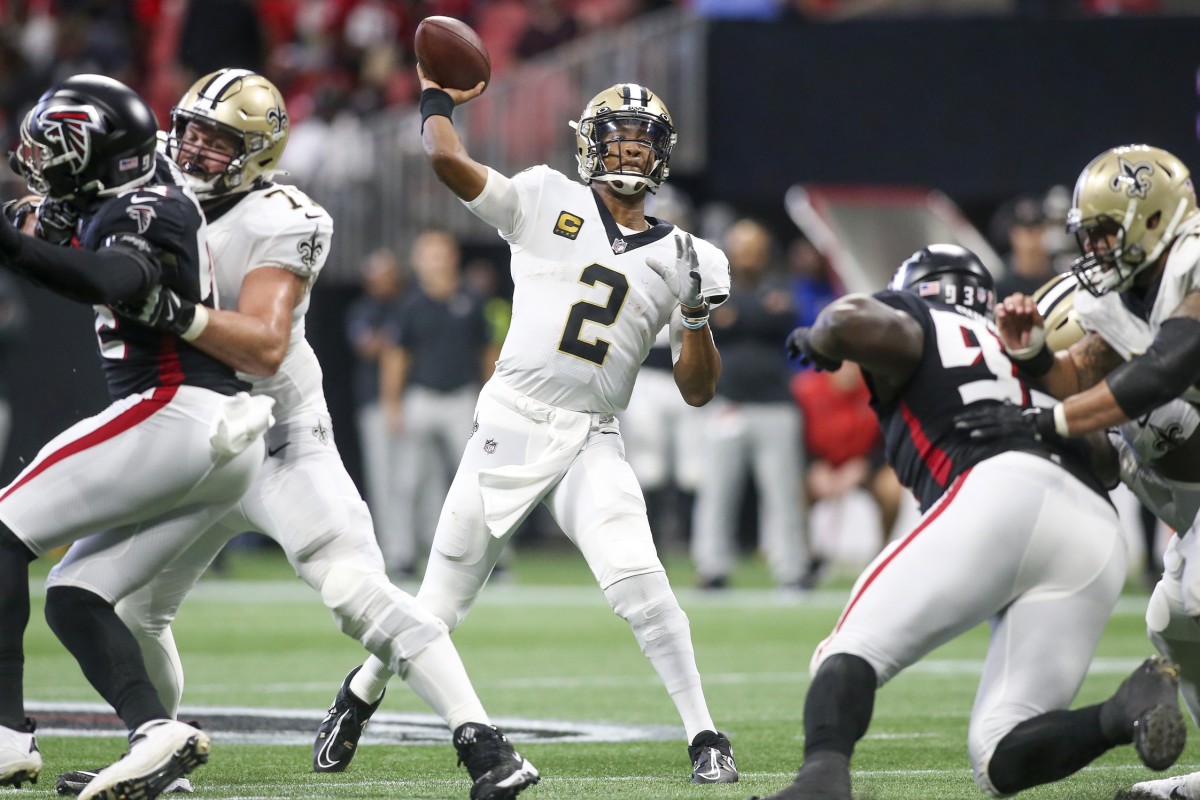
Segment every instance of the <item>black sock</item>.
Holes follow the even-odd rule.
[[[0,523],[0,632],[0,725],[24,731],[25,715],[23,701],[23,638],[30,615],[28,565],[35,555],[6,526]]]
[[[831,751],[850,757],[857,742],[866,732],[872,716],[874,699],[877,689],[877,676],[870,664],[860,657],[847,654],[835,654],[823,662],[809,688],[804,706],[805,758],[816,752]]]
[[[115,710],[130,731],[151,720],[169,717],[148,675],[138,643],[132,634],[120,619],[111,604],[93,592],[74,586],[54,586],[47,591],[46,617],[50,627],[79,663],[84,674],[93,686]]]
[[[1020,723],[1001,740],[988,765],[988,775],[994,787],[1003,794],[1012,794],[1034,786],[1059,780],[1076,772],[1113,747],[1103,734],[1100,723],[1100,704],[1070,711],[1064,710],[1051,711]]]

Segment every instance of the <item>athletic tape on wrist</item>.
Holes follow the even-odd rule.
[[[707,314],[702,317],[683,317],[681,323],[686,329],[693,330],[700,330],[708,324],[708,316]]]
[[[1066,418],[1065,405],[1062,403],[1058,403],[1053,408],[1053,414],[1055,430],[1059,436],[1066,438],[1070,436],[1069,430]]]
[[[195,312],[191,323],[186,330],[179,335],[184,341],[191,342],[198,338],[207,326],[209,319],[209,313],[205,306],[197,304],[195,307]]]

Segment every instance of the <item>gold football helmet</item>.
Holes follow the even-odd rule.
[[[1181,222],[1196,212],[1196,197],[1188,168],[1172,154],[1159,148],[1143,145],[1132,145],[1110,149],[1093,160],[1081,173],[1075,186],[1072,207],[1067,218],[1067,230],[1076,234],[1082,255],[1071,265],[1081,285],[1096,296],[1112,291],[1123,291],[1131,286],[1136,275],[1154,263],[1172,242]]]
[[[568,123],[576,130],[578,171],[584,182],[604,181],[621,194],[632,195],[645,190],[654,191],[665,181],[669,173],[669,158],[678,138],[670,114],[664,103],[647,88],[638,84],[624,83],[615,85],[599,93],[588,102],[579,120]],[[611,147],[633,140],[650,151],[641,168],[608,167],[604,160]]]
[[[251,71],[240,69],[222,69],[198,80],[171,111],[171,124],[168,140],[168,154],[181,168],[201,200],[250,189],[259,178],[268,178],[276,170],[290,133],[290,123],[282,94],[268,79]],[[210,173],[197,163],[195,145],[183,147],[183,140],[189,124],[206,126],[229,135],[237,144],[232,158],[222,172]]]
[[[1043,318],[1047,344],[1053,352],[1065,350],[1084,337],[1086,333],[1079,321],[1074,305],[1074,297],[1079,284],[1077,276],[1073,273],[1069,272],[1054,277],[1032,294],[1038,310]]]

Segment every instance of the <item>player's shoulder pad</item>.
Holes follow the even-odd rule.
[[[301,235],[308,237],[316,230],[321,237],[329,238],[333,231],[333,221],[328,212],[297,187],[286,184],[269,184],[263,188],[252,191],[240,202],[244,207],[238,217],[249,233],[284,237]]]
[[[510,180],[519,185],[531,186],[549,183],[557,179],[567,180],[563,174],[545,164],[537,164],[529,167],[515,174]]]
[[[886,289],[873,293],[872,297],[888,306],[907,313],[919,320],[925,320],[930,318],[930,304],[913,293],[905,290]]]
[[[162,245],[174,244],[182,236],[193,236],[204,220],[194,200],[182,187],[163,184],[148,184],[115,197],[105,202],[89,227],[97,226],[97,230],[103,238],[119,232],[132,232],[151,242]]]

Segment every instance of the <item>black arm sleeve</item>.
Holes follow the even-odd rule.
[[[154,257],[132,242],[121,241],[119,235],[97,252],[54,245],[22,234],[19,251],[7,258],[9,266],[33,281],[70,299],[89,304],[102,304],[140,299],[159,281],[160,269]]]
[[[1119,366],[1107,376],[1106,382],[1122,412],[1130,419],[1135,419],[1176,398],[1200,380],[1200,320],[1180,317],[1164,320],[1153,343],[1145,353]]]

